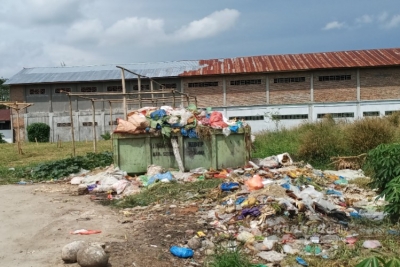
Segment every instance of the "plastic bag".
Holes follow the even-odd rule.
[[[256,174],[251,178],[245,181],[245,185],[248,187],[249,191],[258,190],[263,188],[264,186],[264,184],[262,182],[262,178],[258,175]]]
[[[181,258],[187,258],[192,257],[194,253],[192,249],[183,247],[172,246],[170,249],[170,251],[173,255],[178,257]]]
[[[210,116],[210,118],[209,122],[211,126],[211,127],[216,128],[224,128],[228,126],[223,120],[223,116],[221,112],[213,111]]]
[[[173,180],[173,177],[171,173],[169,172],[165,172],[167,173],[159,173],[150,178],[147,184],[150,185],[154,183],[159,180],[163,182],[169,182]]]
[[[231,131],[229,127],[225,127],[225,129],[224,127],[222,131],[223,133],[226,137],[230,135],[231,133]]]

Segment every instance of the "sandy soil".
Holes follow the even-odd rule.
[[[64,266],[61,256],[61,250],[64,245],[76,240],[86,240],[92,242],[116,242],[124,240],[124,230],[118,222],[118,216],[117,211],[94,203],[86,196],[71,196],[65,186],[57,184],[47,185],[16,185],[0,186],[0,194],[2,198],[0,206],[0,266],[7,267],[17,266],[21,267],[52,266]],[[71,231],[84,228],[89,229],[101,230],[102,234],[83,236],[70,234]],[[70,267],[78,265],[69,265]]]
[[[193,232],[206,229],[203,223],[195,223],[199,219],[195,212],[199,209],[191,204],[184,204],[170,210],[169,205],[156,205],[151,207],[135,209],[124,214],[117,210],[92,201],[88,195],[80,196],[70,194],[76,190],[76,186],[64,184],[37,184],[33,185],[14,185],[0,186],[0,194],[2,198],[0,206],[0,267],[59,267],[64,266],[75,267],[79,264],[64,264],[61,258],[61,250],[64,245],[76,240],[106,243],[106,252],[110,255],[109,265],[114,267],[129,266],[141,267],[150,266],[154,267],[171,266],[200,266],[202,261],[201,256],[196,252],[194,258],[185,260],[172,256],[168,249],[173,245],[184,244],[186,240],[193,236]],[[79,229],[102,230],[100,234],[84,236],[70,234],[70,232]]]

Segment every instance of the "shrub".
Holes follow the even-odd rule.
[[[101,153],[89,153],[85,156],[78,156],[60,160],[43,163],[36,166],[32,171],[32,178],[37,179],[51,179],[49,178],[57,179],[66,176],[70,174],[77,173],[82,169],[91,170],[97,167],[104,167],[110,165],[113,161],[113,157],[111,152],[105,152]]]
[[[393,141],[395,136],[395,127],[387,120],[380,118],[363,118],[365,119],[358,120],[351,124],[346,127],[346,138],[347,144],[353,154],[360,154],[365,153],[381,144],[385,144],[389,143]]]
[[[368,152],[365,163],[363,167],[366,174],[371,177],[371,185],[373,188],[377,188],[382,191],[389,182],[394,178],[400,175],[400,143],[395,144],[382,144],[373,149]]]
[[[3,139],[4,137],[4,136],[1,132],[0,134],[0,143],[5,143],[7,142]]]
[[[322,120],[314,123],[309,123],[302,125],[304,133],[301,138],[299,150],[299,157],[308,160],[320,163],[325,163],[329,161],[330,157],[348,153],[344,140],[343,131],[343,123],[334,121],[331,117],[327,117]]]
[[[111,135],[108,131],[103,134],[100,136],[105,140],[110,140],[111,139]]]
[[[380,192],[380,197],[385,197],[385,200],[389,203],[385,206],[384,210],[392,220],[397,221],[400,217],[400,144],[382,144],[368,152],[364,167],[365,173],[371,177],[370,187],[377,188]]]
[[[30,124],[27,128],[28,140],[31,142],[35,142],[37,139],[37,142],[49,142],[50,136],[50,126],[44,123],[32,123],[34,124]]]

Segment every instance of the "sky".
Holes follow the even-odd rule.
[[[400,47],[400,4],[398,0],[338,0],[332,1],[322,0],[162,0],[3,0],[0,6],[0,77],[9,78],[24,68],[37,67],[51,67],[113,64],[207,59],[279,54],[290,54]]]

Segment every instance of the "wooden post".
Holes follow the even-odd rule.
[[[143,107],[142,106],[141,93],[141,79],[139,74],[138,77],[138,88],[139,96],[138,94],[139,102],[139,108]]]
[[[151,91],[152,95],[151,93],[151,98],[154,99],[154,93],[153,95],[154,87],[153,80],[150,79],[150,85]]]
[[[110,134],[112,134],[114,128],[112,116],[112,105],[111,101],[109,101],[110,109]],[[113,151],[113,140],[111,143],[111,151]]]
[[[71,130],[72,143],[73,149],[73,155],[75,158],[76,154],[75,140],[74,131],[74,127],[72,111],[72,106],[71,97],[72,96],[68,95],[69,99],[70,118]]]
[[[124,116],[124,120],[127,120],[127,110],[126,97],[125,93],[126,95],[126,89],[125,78],[124,69],[121,68],[122,85],[122,90],[124,95],[123,96],[123,108]]]
[[[177,107],[176,106],[175,94],[174,90],[172,90],[173,98],[173,108]]]
[[[18,107],[16,108],[17,114],[17,138],[18,142],[17,140],[17,145],[18,153],[21,154],[22,154],[22,150],[20,142],[20,130],[19,115],[20,117],[19,111],[20,111]]]
[[[95,104],[93,99],[91,100],[92,104],[92,119],[93,135],[93,145],[94,153],[98,152],[97,151],[96,142],[97,141],[96,138],[96,130],[95,113]]]

